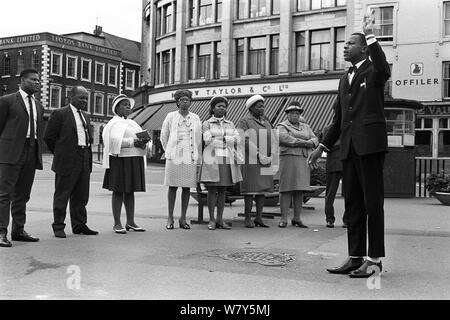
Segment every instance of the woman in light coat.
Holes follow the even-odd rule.
[[[303,201],[303,192],[310,189],[310,169],[307,163],[308,155],[319,145],[319,140],[301,115],[304,111],[299,102],[293,101],[288,106],[286,110],[288,120],[278,124],[280,148],[280,177],[281,213],[282,217],[279,225],[280,229],[288,227],[288,215],[291,204],[293,201],[294,213],[294,217],[291,225],[302,228],[308,228],[300,219]]]
[[[238,146],[240,142],[240,136],[233,123],[226,119],[228,104],[228,99],[222,96],[215,96],[210,103],[210,113],[212,117],[203,123],[203,138],[205,145],[201,170],[200,181],[205,184],[208,190],[207,200],[210,218],[208,229],[211,230],[222,229],[229,230],[230,228],[223,220],[223,216],[225,204],[227,187],[232,186],[242,181],[242,177],[238,161],[240,160],[236,155],[238,151]],[[217,219],[214,213],[217,204]]]
[[[161,134],[161,141],[165,154],[166,159],[165,178],[165,185],[169,187],[168,196],[168,220],[166,230],[174,230],[174,210],[177,193],[178,188],[182,188],[182,196],[181,217],[179,221],[179,228],[189,231],[190,227],[186,220],[186,216],[189,203],[191,188],[196,188],[197,182],[197,167],[201,160],[202,128],[201,120],[196,114],[189,112],[193,95],[191,91],[187,90],[178,90],[174,96],[179,110],[168,114],[163,124]]]

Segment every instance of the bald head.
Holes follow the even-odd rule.
[[[75,86],[77,87],[73,87],[70,93],[71,103],[75,108],[87,111],[89,98],[89,94],[87,90],[87,89],[82,86]]]

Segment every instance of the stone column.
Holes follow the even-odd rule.
[[[279,75],[288,75],[292,73],[292,60],[293,52],[291,49],[293,46],[292,25],[293,21],[292,16],[292,1],[288,1],[280,0],[280,37],[279,60]]]
[[[232,32],[233,8],[232,1],[222,1],[222,14],[221,51],[221,71],[220,78],[224,80],[229,80],[233,74],[232,67],[236,62],[233,53],[234,44]]]

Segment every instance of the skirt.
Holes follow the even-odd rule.
[[[240,186],[241,194],[246,195],[262,195],[274,192],[274,184],[273,175],[266,175],[262,174],[262,167],[257,164],[246,164],[241,167],[242,171],[243,180]]]
[[[196,188],[197,184],[197,165],[195,164],[176,163],[172,160],[166,160],[165,175],[165,181],[164,185],[170,187],[192,188]]]
[[[219,175],[220,179],[219,182],[204,182],[204,183],[207,188],[210,187],[229,187],[234,185],[233,182],[231,168],[232,167],[228,164],[219,164]]]
[[[144,161],[143,157],[127,157],[123,158],[110,156],[110,169],[106,170],[103,183],[103,188],[115,192],[123,193],[142,192],[146,192],[145,173]]]
[[[287,155],[283,156],[280,156],[280,166],[279,170],[280,174],[280,185],[279,192],[281,193],[285,192],[300,191],[306,191],[310,190],[310,170],[307,164],[307,159],[302,156]]]

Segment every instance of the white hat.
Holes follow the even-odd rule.
[[[253,96],[247,100],[246,105],[247,109],[249,109],[256,103],[260,101],[264,102],[266,100],[260,95],[255,95]]]
[[[121,94],[114,98],[112,107],[112,111],[114,115],[118,116],[118,114],[116,112],[116,108],[119,104],[121,101],[125,100],[129,100],[131,108],[132,110],[135,105],[135,100],[126,96],[125,94]]]

